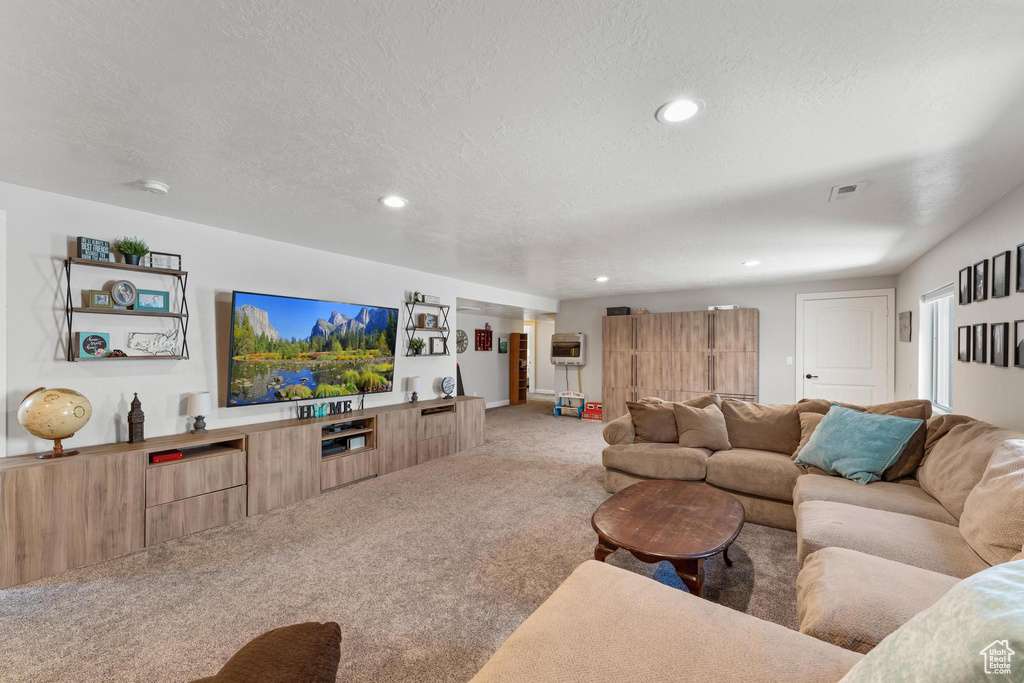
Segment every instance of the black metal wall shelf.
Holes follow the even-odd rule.
[[[406,334],[406,356],[450,356],[449,343],[450,329],[448,323],[448,315],[450,306],[441,304],[431,304],[420,302],[405,302],[407,321],[405,328]],[[413,340],[417,334],[423,334],[429,336],[443,336],[445,349],[444,353],[432,353],[427,350],[419,354],[413,353],[411,346]],[[420,327],[416,325],[417,307],[436,310],[440,318],[438,327]]]

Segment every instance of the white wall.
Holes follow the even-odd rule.
[[[522,332],[522,320],[489,317],[462,313],[459,317],[459,328],[464,330],[469,337],[469,346],[466,352],[459,354],[457,358],[462,374],[464,389],[467,395],[483,396],[488,409],[509,404],[509,354],[498,354],[498,337],[507,337],[512,332]],[[493,343],[491,351],[474,351],[475,341],[474,334],[476,329],[484,329],[484,324],[491,323]]]
[[[900,273],[897,282],[897,306],[899,311],[913,311],[913,339],[920,340],[920,296],[946,284],[957,282],[959,270],[984,259],[991,259],[995,254],[1011,250],[1011,293],[1009,297],[984,301],[955,307],[955,326],[1002,322],[1010,322],[1010,347],[1014,344],[1013,321],[1024,319],[1024,294],[1015,292],[1016,265],[1012,263],[1017,245],[1024,242],[1024,183],[1013,189],[967,224]],[[1008,368],[955,361],[953,373],[953,412],[969,415],[1005,427],[1024,430],[1024,370],[1012,367],[1012,357]],[[896,393],[898,399],[919,397],[919,343],[897,343],[897,370]]]
[[[602,297],[562,301],[556,317],[556,332],[586,332],[588,345],[587,364],[583,369],[583,390],[588,399],[601,400],[602,319],[608,307],[617,306],[644,307],[655,313],[706,309],[708,305],[736,304],[744,308],[759,308],[760,314],[759,400],[764,403],[788,403],[796,399],[795,369],[785,364],[786,357],[795,355],[795,328],[796,294],[803,293],[888,288],[895,287],[895,276],[879,277],[772,285],[763,285]],[[555,384],[560,390],[559,379],[556,375]]]
[[[18,295],[8,297],[6,415],[8,455],[42,451],[49,445],[25,432],[15,421],[19,400],[35,386],[70,387],[85,393],[94,407],[91,423],[69,442],[73,447],[124,440],[124,420],[133,392],[137,391],[144,406],[148,436],[185,432],[190,422],[184,415],[184,398],[189,391],[211,390],[223,404],[232,289],[401,308],[408,292],[419,291],[440,296],[451,307],[451,328],[459,327],[455,312],[456,296],[470,296],[503,304],[554,311],[558,303],[548,298],[531,296],[355,258],[267,240],[208,226],[0,183],[0,208],[7,213],[8,285]],[[191,361],[66,362],[62,259],[73,253],[75,237],[81,235],[109,240],[126,234],[141,236],[155,250],[183,254],[183,268],[189,272],[188,294],[191,317],[188,335]],[[456,356],[406,358],[403,339],[396,359],[394,392],[367,398],[367,406],[405,401],[404,376],[421,376],[424,398],[432,398],[436,378],[455,374]],[[294,405],[217,408],[207,421],[210,427],[223,427],[293,417]],[[98,289],[125,274],[110,270],[75,268],[73,288]],[[78,316],[75,329],[123,331],[114,316]],[[145,288],[170,289],[170,280],[132,274],[128,279]],[[128,321],[133,329],[160,330],[162,324],[144,320],[136,324]]]
[[[550,363],[550,349],[551,337],[554,332],[555,325],[554,320],[537,320],[536,325],[536,378],[533,391],[537,393],[548,394],[555,392],[554,366]]]

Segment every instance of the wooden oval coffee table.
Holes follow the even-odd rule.
[[[668,561],[692,594],[700,596],[705,578],[703,564],[705,559],[721,552],[727,565],[731,566],[727,551],[741,529],[745,519],[743,507],[735,497],[701,482],[666,480],[648,480],[629,486],[602,503],[592,516],[592,525],[598,536],[594,559],[602,561],[619,548],[627,550],[639,560],[649,563]]]

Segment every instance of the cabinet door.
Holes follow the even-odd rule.
[[[722,352],[743,352],[758,353],[758,337],[759,315],[758,309],[737,309],[711,312],[712,320],[711,350]]]
[[[419,408],[395,410],[379,414],[378,419],[380,426],[380,461],[378,470],[380,476],[417,464],[418,428]]]
[[[720,394],[732,394],[752,400],[756,399],[758,392],[758,354],[754,352],[716,352],[711,355],[711,363],[713,375],[713,390]]]
[[[641,396],[656,395],[660,392],[681,392],[704,391],[707,387],[707,316],[705,312],[698,311],[637,316],[637,351],[635,379],[637,387],[644,387],[646,391],[656,390],[654,394],[641,392]]]
[[[602,391],[602,414],[604,422],[609,422],[628,413],[626,402],[634,400],[634,390],[629,387],[604,387]]]
[[[463,451],[484,444],[485,402],[482,398],[474,400],[461,400],[456,404],[457,432],[457,451]]]
[[[255,432],[248,435],[248,515],[254,515],[319,495],[320,427],[314,424]]]
[[[141,450],[103,455],[81,455],[73,460],[34,463],[0,472],[0,589],[118,556],[140,549],[144,546],[145,476],[146,458]]]
[[[633,375],[634,337],[635,333],[634,326],[635,316],[608,316],[603,318],[602,325],[602,386],[622,388],[632,386],[635,381]]]

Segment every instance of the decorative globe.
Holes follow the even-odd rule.
[[[17,413],[19,424],[27,431],[37,437],[56,441],[53,455],[71,455],[62,451],[60,440],[69,438],[86,425],[91,417],[92,409],[89,400],[83,395],[76,391],[64,388],[39,388],[30,393],[22,402]]]

